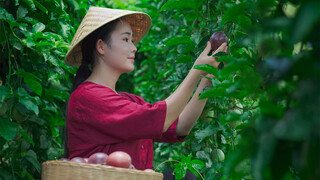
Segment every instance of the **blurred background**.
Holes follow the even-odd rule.
[[[148,13],[152,19],[152,25],[150,31],[138,45],[134,71],[121,76],[116,89],[141,96],[148,102],[152,103],[163,100],[177,88],[187,74],[213,32],[223,30],[230,40],[228,53],[218,53],[219,61],[228,63],[220,72],[209,66],[197,67],[214,75],[211,79],[213,86],[205,89],[199,98],[208,98],[208,102],[203,113],[185,142],[176,144],[154,143],[154,170],[159,171],[175,168],[176,177],[181,179],[188,169],[201,179],[320,179],[320,50],[320,2],[316,0],[146,0],[112,0],[0,0],[0,175],[0,179],[41,179],[41,162],[62,158],[63,153],[64,131],[67,104],[76,68],[65,65],[64,58],[77,28],[90,6],[95,6],[142,11]]]

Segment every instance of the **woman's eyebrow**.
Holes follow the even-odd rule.
[[[132,35],[131,34],[130,32],[124,32],[122,33],[121,34],[121,35],[124,34]]]

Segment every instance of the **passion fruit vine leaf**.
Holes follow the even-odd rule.
[[[214,66],[206,64],[201,64],[199,65],[195,65],[194,68],[200,70],[207,72],[215,76],[219,75],[218,74],[218,71]]]

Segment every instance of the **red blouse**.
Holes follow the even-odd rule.
[[[151,169],[153,162],[153,141],[171,143],[184,141],[184,137],[177,137],[176,132],[176,126],[178,118],[165,133],[162,132],[165,119],[167,106],[165,101],[161,101],[157,102],[153,105],[144,101],[142,97],[123,92],[116,94],[111,88],[90,82],[83,82],[71,95],[68,103],[67,120],[68,144],[69,158],[78,157],[88,157],[94,153],[99,152],[103,152],[109,154],[115,151],[123,151],[128,153],[132,158],[132,164],[138,169]]]

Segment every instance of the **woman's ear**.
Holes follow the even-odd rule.
[[[106,47],[105,48],[106,44],[102,41],[104,40],[98,39],[98,41],[96,43],[96,48],[99,55],[104,55],[105,53],[105,51],[104,51]]]

